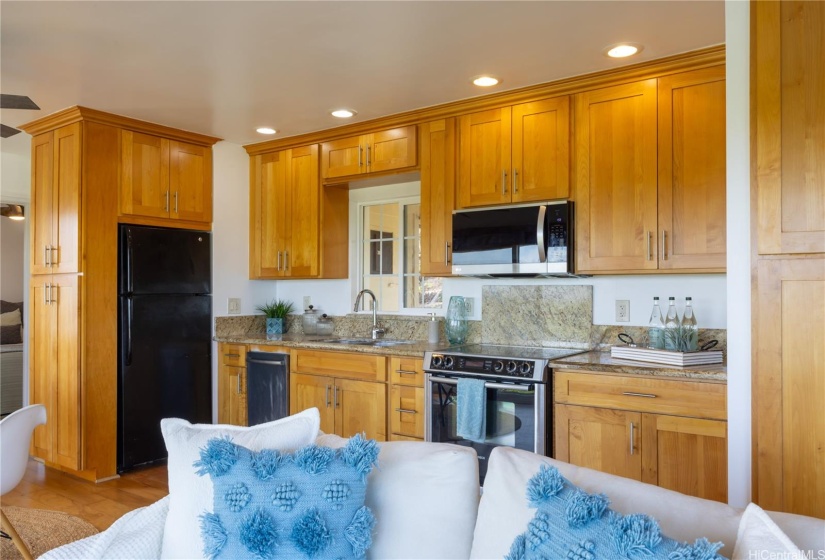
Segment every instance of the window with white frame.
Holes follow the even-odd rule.
[[[394,200],[364,203],[361,208],[359,234],[360,248],[360,287],[372,290],[377,298],[380,311],[404,311],[419,308],[440,308],[442,304],[442,278],[421,277],[420,268],[420,204],[417,197]]]

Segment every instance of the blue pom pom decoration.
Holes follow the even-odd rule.
[[[311,508],[304,516],[297,520],[290,534],[290,539],[297,549],[303,553],[309,558],[315,558],[322,552],[329,547],[332,541],[332,536],[316,508]]]
[[[636,557],[651,556],[655,548],[662,540],[660,528],[657,521],[649,516],[642,514],[634,514],[623,516],[614,512],[609,519],[615,547],[618,552],[626,557]]]
[[[329,448],[310,445],[298,450],[295,454],[294,459],[295,464],[308,474],[315,475],[326,473],[328,467],[335,457],[335,450]]]
[[[527,548],[532,551],[537,550],[545,542],[551,538],[551,525],[549,516],[542,512],[538,512],[530,522],[529,522],[526,535],[527,544]]]
[[[561,491],[564,486],[564,479],[555,467],[549,467],[546,465],[542,465],[538,473],[529,480],[527,487],[527,498],[529,502],[533,507],[537,507],[550,498],[557,495]]]
[[[259,452],[254,452],[251,458],[251,462],[253,470],[259,479],[265,481],[270,480],[276,476],[276,472],[278,468],[285,459],[279,451],[266,449]]]
[[[592,521],[600,518],[609,506],[609,499],[603,494],[596,495],[587,493],[581,490],[577,489],[567,503],[565,514],[569,527],[581,527]]]
[[[301,495],[301,493],[297,489],[293,482],[287,481],[277,486],[272,496],[272,504],[278,507],[281,512],[291,512]]]
[[[341,451],[341,456],[345,463],[353,468],[361,475],[363,480],[372,470],[376,466],[379,452],[378,443],[374,440],[365,439],[362,434],[357,434],[349,439],[348,443]]]
[[[200,516],[200,526],[204,544],[203,554],[209,559],[213,559],[218,556],[225,545],[228,537],[227,532],[220,520],[219,516],[212,513],[205,513]]]
[[[372,544],[372,534],[375,524],[375,519],[370,509],[363,505],[361,508],[357,510],[351,522],[344,531],[344,537],[352,547],[353,555],[357,558],[363,557]]]
[[[275,553],[277,534],[274,520],[270,514],[263,509],[260,508],[245,518],[240,527],[240,541],[252,555],[262,560],[269,560],[275,558]]]
[[[200,476],[209,475],[216,477],[225,475],[238,460],[238,447],[227,437],[223,438],[213,438],[208,441],[205,447],[200,450],[200,459],[192,465],[199,468],[195,473]]]
[[[242,483],[235,483],[229,491],[225,493],[224,498],[231,511],[235,512],[239,512],[248,504],[252,497],[247,486]]]
[[[332,505],[333,509],[339,510],[343,508],[343,503],[349,499],[351,492],[350,486],[340,480],[333,480],[324,487],[322,494],[323,498]]]
[[[594,552],[596,547],[592,541],[588,540],[584,540],[571,548],[566,557],[568,560],[597,560]]]
[[[698,538],[692,546],[685,543],[682,547],[671,553],[668,557],[669,560],[725,560],[716,553],[723,547],[723,542],[710,543],[706,538]]]
[[[504,558],[504,560],[525,560],[526,556],[526,538],[524,534],[520,534],[515,539],[511,545],[510,551]]]

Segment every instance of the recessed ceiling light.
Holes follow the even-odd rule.
[[[488,87],[496,85],[500,82],[498,79],[491,76],[480,76],[472,80],[473,84],[482,87]]]
[[[610,57],[615,58],[621,58],[634,55],[642,51],[644,47],[642,45],[634,43],[621,43],[612,45],[605,48],[605,54]]]
[[[356,111],[348,109],[338,109],[331,112],[332,116],[339,118],[348,118],[353,117],[356,113]]]
[[[256,129],[257,133],[268,135],[272,135],[277,133],[277,130],[267,127],[261,127]]]

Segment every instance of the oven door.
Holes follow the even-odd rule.
[[[466,440],[456,435],[457,378],[428,374],[426,383],[427,391],[425,402],[425,437],[427,441],[451,443],[474,448],[478,454],[480,482],[484,482],[489,454],[497,446],[507,446],[544,455],[551,451],[547,439],[551,432],[549,428],[550,418],[547,414],[547,386],[541,383],[513,384],[486,382],[487,435],[483,443]]]

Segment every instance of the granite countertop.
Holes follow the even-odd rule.
[[[284,334],[278,339],[269,339],[266,334],[248,333],[247,334],[218,336],[214,337],[215,341],[228,343],[267,346],[281,346],[291,348],[300,348],[393,356],[417,357],[421,358],[426,351],[434,351],[450,346],[446,341],[433,344],[423,341],[413,341],[408,344],[401,344],[383,347],[376,347],[367,345],[345,344],[323,341],[340,337],[296,334]]]
[[[664,377],[721,383],[725,383],[727,379],[726,367],[722,364],[681,367],[612,358],[610,352],[592,351],[578,354],[550,362],[550,367],[557,370],[574,369],[580,369],[597,373]]]

